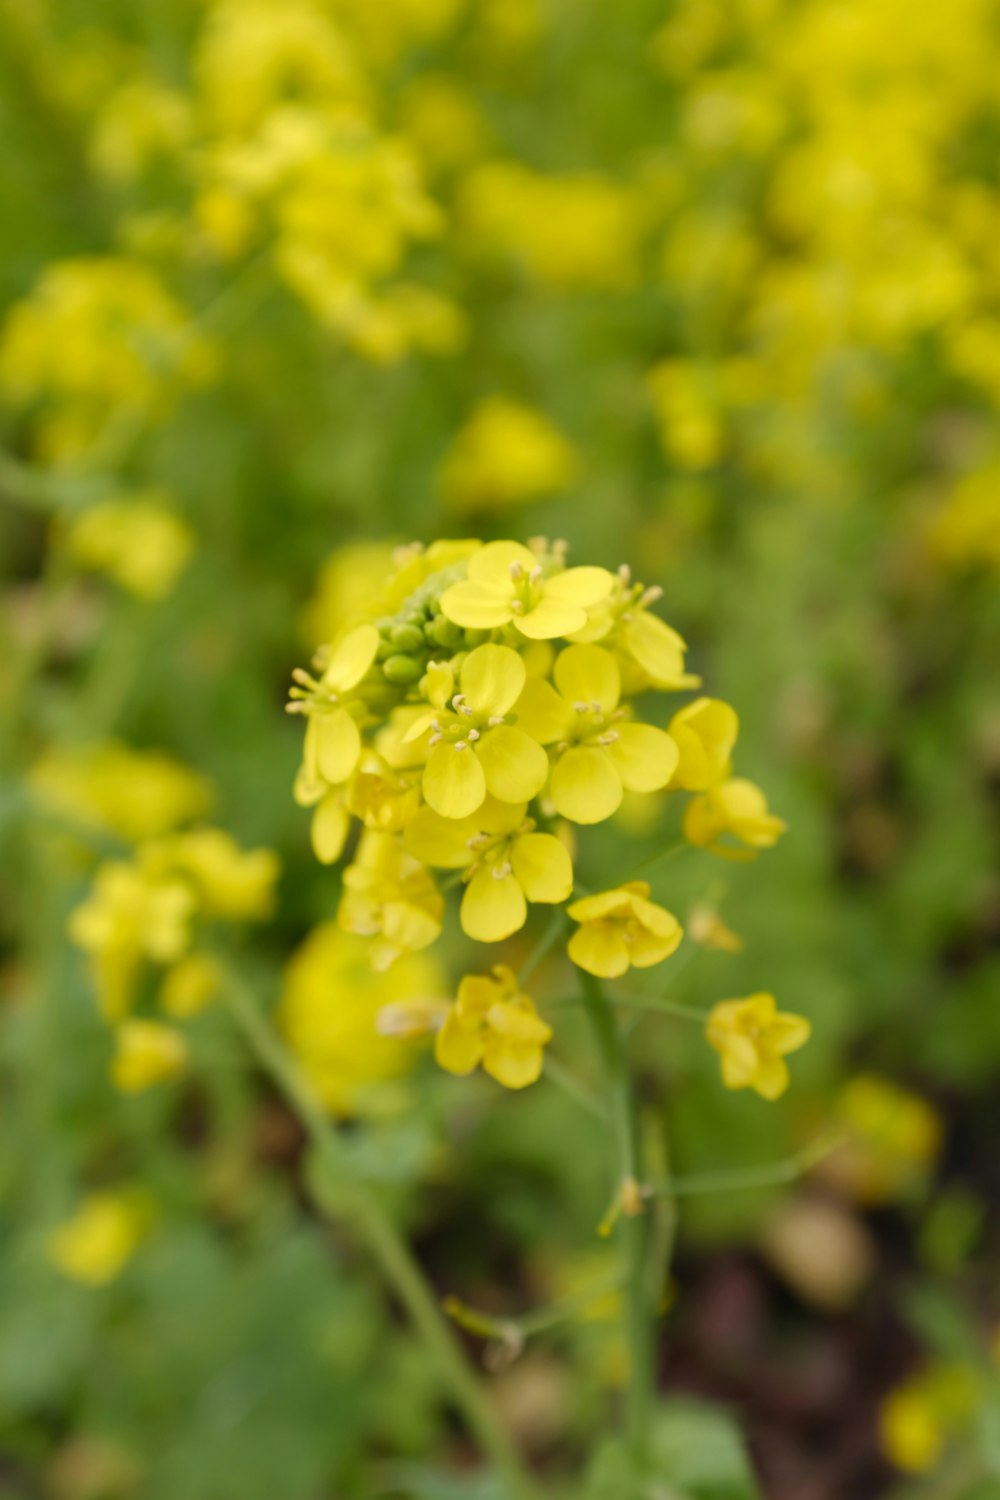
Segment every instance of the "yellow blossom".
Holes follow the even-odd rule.
[[[968,1430],[983,1399],[981,1379],[974,1369],[957,1364],[937,1363],[929,1366],[889,1393],[878,1416],[883,1449],[892,1463],[905,1472],[918,1474],[928,1472],[936,1466],[947,1445]]]
[[[901,1195],[932,1166],[940,1150],[943,1131],[941,1117],[925,1099],[876,1074],[861,1074],[849,1080],[839,1092],[837,1114],[851,1134],[828,1164],[828,1172],[864,1202],[881,1204]]]
[[[662,362],[649,373],[649,386],[659,418],[661,438],[665,452],[683,469],[698,471],[710,467],[721,458],[725,441],[725,433],[718,408],[718,400],[710,393],[708,376],[690,362],[676,359]]]
[[[129,592],[142,599],[157,601],[169,595],[187,565],[194,547],[194,538],[186,523],[172,510],[159,491],[100,502],[85,510],[71,525],[68,535],[69,553],[81,566],[107,574]]]
[[[466,885],[460,909],[461,924],[467,935],[478,941],[497,942],[520,930],[527,919],[528,903],[558,904],[569,898],[574,876],[570,856],[562,842],[552,834],[539,833],[524,804],[504,804],[487,797],[478,810],[462,819],[443,818],[430,807],[422,809],[409,824],[404,835],[407,848],[428,864],[441,868],[464,870]]]
[[[597,823],[614,814],[626,792],[654,792],[668,785],[678,761],[678,746],[662,729],[628,720],[626,711],[620,710],[621,676],[615,656],[598,645],[571,645],[559,654],[553,668],[554,686],[541,679],[530,680],[520,706],[521,721],[542,743],[555,743],[548,795],[559,814],[579,824]]]
[[[338,784],[347,780],[357,765],[361,755],[361,738],[357,718],[363,710],[354,691],[373,665],[379,644],[379,632],[373,625],[361,624],[348,631],[331,651],[318,682],[303,671],[296,675],[301,687],[292,691],[295,703],[308,717],[304,758],[304,775],[308,785]]]
[[[148,1208],[137,1193],[129,1191],[107,1191],[88,1195],[74,1214],[51,1233],[47,1246],[48,1258],[63,1275],[82,1284],[95,1287],[108,1284],[118,1276],[132,1258],[145,1233],[149,1218]]]
[[[90,956],[105,1018],[118,1019],[129,1006],[132,985],[140,962],[144,957],[163,964],[175,962],[188,947],[195,900],[189,885],[172,874],[154,875],[125,862],[111,862],[99,868],[91,894],[70,916],[69,931],[74,942]]]
[[[195,889],[200,909],[206,916],[226,920],[261,920],[269,916],[273,906],[275,885],[280,867],[277,855],[270,849],[243,850],[228,833],[221,829],[205,827],[181,833],[145,848],[144,856],[150,868],[175,870],[188,879]]]
[[[510,623],[530,639],[550,639],[579,630],[586,624],[588,607],[598,603],[610,592],[615,579],[605,568],[587,566],[547,572],[536,553],[518,543],[503,541],[486,544],[469,558],[467,579],[452,584],[441,597],[441,611],[455,624],[472,629],[493,629]]]
[[[460,818],[474,813],[488,793],[504,802],[526,803],[541,790],[548,772],[548,761],[542,746],[507,718],[519,699],[528,676],[521,657],[508,647],[486,643],[468,654],[459,673],[460,692],[453,698],[453,711],[427,714],[415,722],[406,737],[415,740],[425,737],[429,752],[422,779],[423,794],[429,805],[443,817]]]
[[[539,1016],[531,999],[519,990],[513,970],[499,965],[492,969],[492,976],[466,975],[460,983],[457,998],[437,1035],[435,1053],[438,1063],[449,1072],[460,1075],[471,1073],[479,1065],[497,1081],[507,1088],[520,1089],[536,1081],[542,1072],[544,1047],[552,1037],[552,1030]]]
[[[160,1009],[174,1020],[187,1020],[199,1014],[214,1002],[224,981],[218,964],[208,953],[189,953],[169,968],[161,984],[157,998]]]
[[[44,753],[29,773],[31,786],[44,805],[87,826],[107,830],[133,842],[163,834],[180,824],[206,813],[212,793],[204,778],[161,751],[135,750],[115,740],[66,748],[55,748]]]
[[[702,697],[690,703],[675,714],[669,726],[669,732],[679,751],[679,760],[672,779],[672,785],[691,791],[704,791],[728,775],[731,755],[738,735],[739,722],[735,711],[723,701]]]
[[[410,1041],[387,1028],[380,1030],[379,1015],[387,1007],[433,1001],[445,992],[444,978],[432,957],[426,953],[405,953],[389,970],[379,973],[372,969],[367,941],[348,934],[331,922],[316,928],[287,964],[283,977],[280,1010],[281,1028],[319,1096],[333,1113],[344,1116],[366,1114],[378,1108],[392,1082],[409,1072],[419,1054]]]
[[[115,1030],[115,1051],[111,1067],[111,1080],[119,1090],[126,1093],[142,1092],[159,1083],[173,1080],[184,1072],[188,1059],[188,1048],[184,1036],[175,1029],[156,1021],[141,1019],[126,1019]]]
[[[731,778],[709,788],[706,792],[693,798],[685,811],[683,828],[685,837],[689,842],[730,859],[751,859],[762,849],[772,847],[787,827],[783,820],[769,812],[764,794],[754,783],[742,778]],[[722,842],[727,834],[746,847],[741,848]]]
[[[620,977],[632,966],[645,969],[660,963],[676,951],[683,937],[682,926],[668,910],[649,900],[650,888],[648,882],[635,881],[579,900],[568,908],[569,917],[580,925],[569,941],[568,953],[573,962],[593,975],[604,978]]]
[[[403,850],[398,841],[390,834],[367,830],[360,840],[353,863],[344,871],[344,889],[338,912],[338,922],[345,931],[372,939],[370,951],[373,968],[384,971],[405,952],[416,952],[434,943],[441,930],[444,901],[428,868]]]
[[[687,925],[687,931],[692,940],[700,945],[723,953],[740,953],[744,946],[742,938],[727,925],[716,908],[709,903],[703,903],[694,907],[689,914]]]
[[[482,402],[455,438],[441,468],[440,483],[446,505],[455,510],[471,511],[499,509],[560,491],[573,482],[578,468],[573,448],[541,412],[505,397],[491,397]]]
[[[784,1056],[802,1047],[809,1038],[811,1027],[806,1019],[795,1014],[778,1012],[774,996],[762,991],[745,998],[720,1002],[713,1007],[707,1024],[706,1035],[711,1045],[720,1055],[724,1085],[731,1090],[752,1088],[765,1099],[774,1100],[780,1097],[788,1087],[789,1075]]]

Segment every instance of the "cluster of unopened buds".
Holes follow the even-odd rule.
[[[322,863],[338,862],[362,825],[344,873],[338,920],[344,930],[370,939],[372,966],[383,969],[440,937],[447,891],[461,884],[460,923],[467,937],[496,945],[524,928],[533,904],[565,909],[569,959],[592,975],[607,979],[659,964],[675,952],[684,934],[676,917],[651,899],[649,884],[633,879],[603,891],[584,890],[574,878],[575,828],[613,818],[628,793],[688,793],[682,828],[687,842],[742,860],[775,843],[784,828],[755,784],[729,774],[739,719],[728,703],[699,695],[678,709],[663,728],[638,716],[651,695],[696,690],[701,684],[685,670],[685,642],[651,610],[662,592],[632,581],[628,568],[567,567],[565,544],[536,540],[526,546],[514,541],[444,541],[400,550],[380,597],[316,657],[314,672],[296,671],[289,709],[306,717],[304,756],[296,784],[296,800],[313,808],[312,843]],[[384,1024],[411,1033],[435,1025],[437,1060],[452,1073],[467,1073],[479,1065],[507,1087],[522,1087],[538,1078],[551,1029],[507,967],[489,964],[490,973],[466,975],[453,1003],[436,1007],[415,996],[412,1017],[394,1005]],[[788,1081],[783,1055],[805,1042],[807,1023],[778,1013],[770,995],[717,1005],[709,1018],[708,1038],[721,1054],[725,1083],[776,1098]]]

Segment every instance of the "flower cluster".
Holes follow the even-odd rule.
[[[608,978],[657,965],[674,953],[684,936],[677,917],[651,899],[650,885],[634,879],[600,892],[583,891],[574,873],[575,830],[613,818],[628,792],[690,794],[683,822],[690,843],[747,859],[774,842],[783,828],[756,786],[728,774],[739,725],[734,709],[719,700],[697,696],[668,717],[645,706],[661,694],[696,689],[700,683],[685,669],[685,642],[651,610],[661,592],[632,581],[629,570],[567,565],[565,545],[538,541],[448,541],[400,550],[382,588],[317,654],[313,672],[297,670],[289,708],[306,719],[304,753],[294,794],[312,810],[312,844],[319,860],[332,865],[349,849],[337,919],[341,931],[367,941],[370,965],[380,973],[432,946],[442,931],[448,890],[460,884],[459,921],[467,937],[495,945],[524,929],[533,906],[565,908],[571,961],[593,975]],[[493,965],[493,976],[468,975],[438,1031],[437,1060],[453,1073],[481,1066],[509,1088],[535,1081],[551,1031],[509,969]],[[708,1036],[723,1053],[725,1083],[776,1097],[788,1077],[777,1057],[805,1041],[806,1023],[758,1013],[760,997],[751,997],[746,1015],[717,1012]],[[442,1018],[420,1002],[420,1024],[402,1030],[430,1028]]]
[[[211,951],[198,944],[203,926],[214,921],[233,922],[262,920],[270,914],[279,866],[271,850],[243,851],[224,830],[201,827],[144,840],[130,859],[105,862],[98,869],[89,895],[70,915],[70,936],[87,956],[102,1015],[116,1033],[111,1080],[125,1092],[135,1092],[182,1073],[187,1061],[187,1045],[183,1032],[157,1017],[156,1011],[174,1021],[190,1020],[215,999],[221,979]],[[152,1004],[153,1016],[137,1013]]]

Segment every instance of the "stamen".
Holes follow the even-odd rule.
[[[489,717],[487,727],[492,728],[497,727],[505,723],[504,715],[493,715]]]
[[[602,746],[608,746],[618,741],[620,737],[618,731],[612,730],[598,736],[596,743]]]
[[[493,867],[492,872],[493,878],[498,881],[505,879],[512,873],[512,867],[510,861],[505,861],[501,864]]]
[[[468,732],[468,741],[473,743],[480,739],[480,731],[475,728],[471,728]]]
[[[463,751],[467,749],[469,744],[464,740],[457,740],[454,745],[454,749],[457,751]]]
[[[524,613],[524,602],[519,599],[512,599],[510,606],[512,613],[520,615]]]
[[[443,738],[443,734],[439,731],[432,733],[428,741],[429,746],[433,747],[440,743]]]
[[[535,585],[539,583],[543,577],[543,571],[541,566],[535,566],[529,575],[529,580],[532,585]]]
[[[626,563],[622,563],[618,569],[618,576],[624,587],[628,587],[631,581],[631,571],[630,566]]]
[[[663,588],[658,585],[647,588],[640,598],[640,605],[647,606],[657,601],[663,597]]]
[[[590,712],[590,705],[583,701],[576,701],[573,705],[575,712],[582,715]]]
[[[520,560],[514,559],[509,565],[509,573],[511,578],[515,583],[519,581],[524,572],[524,568],[523,564]]]

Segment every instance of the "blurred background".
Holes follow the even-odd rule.
[[[749,869],[694,850],[658,874],[655,893],[688,922],[691,950],[670,993],[693,1004],[767,988],[815,1028],[781,1104],[723,1092],[704,1043],[657,1017],[643,1021],[642,1088],[666,1104],[673,1168],[688,1174],[787,1160],[831,1127],[848,1143],[801,1180],[684,1200],[660,1358],[662,1390],[726,1408],[746,1435],[756,1472],[692,1473],[691,1500],[858,1500],[883,1494],[981,1500],[1000,1495],[1000,1249],[997,1084],[1000,1061],[1000,94],[1000,9],[995,0],[617,0],[0,0],[0,1077],[0,1494],[22,1500],[326,1500],[487,1495],[456,1476],[472,1456],[429,1389],[420,1352],[354,1245],[319,1222],[303,1198],[299,1131],[211,1008],[191,1022],[192,1068],[181,1083],[135,1096],[109,1084],[110,1038],[66,925],[103,859],[204,818],[282,861],[273,911],[241,940],[264,994],[280,997],[290,1036],[440,1291],[507,1315],[565,1297],[602,1274],[606,1172],[599,1130],[546,1081],[518,1095],[436,1074],[419,1050],[369,1057],[370,1018],[396,981],[361,969],[332,926],[339,877],[316,862],[292,789],[302,732],[282,711],[290,673],[372,592],[396,544],[452,536],[565,537],[574,562],[629,563],[690,645],[690,666],[740,711],[740,763],[790,825],[779,847]],[[553,1486],[577,1469],[624,1376],[614,1317],[598,1301],[493,1376],[504,1416]],[[594,838],[671,838],[647,798]],[[552,1050],[585,1077],[595,1064],[569,1021]],[[331,1036],[329,1016],[348,996],[359,1018]],[[439,982],[462,972],[456,931]]]

